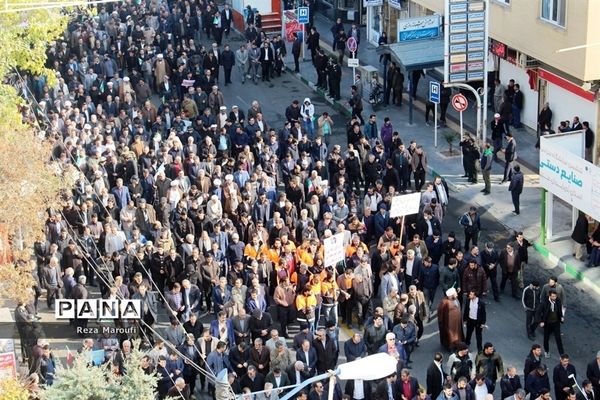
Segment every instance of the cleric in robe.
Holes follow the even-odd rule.
[[[458,294],[456,288],[451,288],[446,291],[446,297],[442,299],[438,307],[437,312],[440,341],[443,347],[450,350],[454,349],[457,344],[463,341],[462,318],[460,304],[458,300]]]

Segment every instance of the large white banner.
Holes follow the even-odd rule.
[[[324,267],[334,266],[345,259],[344,233],[340,233],[324,239]]]
[[[540,162],[539,167],[540,183],[544,188],[568,203],[596,219],[600,220],[600,169],[577,154],[581,154],[580,148],[583,138],[582,133],[567,135],[552,135],[542,136],[540,142]]]
[[[417,193],[406,194],[408,195],[394,196],[392,199],[390,210],[390,217],[393,218],[399,217],[407,215],[417,214],[419,211],[420,201],[421,197],[421,193],[415,192]]]

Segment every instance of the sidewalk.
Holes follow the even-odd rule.
[[[458,113],[450,106],[447,117],[448,126],[438,130],[438,148],[434,147],[434,127],[425,125],[424,116],[425,105],[423,101],[428,97],[428,82],[434,78],[428,75],[419,81],[416,99],[413,103],[413,124],[408,124],[408,94],[404,94],[404,105],[400,107],[393,106],[382,107],[375,112],[368,101],[364,101],[365,108],[363,114],[365,118],[372,113],[377,114],[378,127],[382,125],[384,116],[390,117],[394,130],[398,131],[405,142],[415,139],[426,150],[432,175],[442,175],[452,187],[455,197],[468,203],[472,203],[491,215],[503,224],[508,231],[523,231],[525,236],[534,243],[537,251],[572,277],[585,283],[600,294],[600,269],[588,269],[583,262],[575,260],[572,254],[571,241],[567,238],[542,245],[538,240],[540,236],[541,206],[541,195],[538,172],[539,152],[535,147],[537,139],[535,130],[527,128],[518,130],[512,129],[517,145],[518,161],[525,176],[525,187],[521,196],[521,213],[518,217],[512,213],[513,207],[507,183],[501,184],[504,163],[495,163],[492,169],[492,195],[484,196],[480,191],[483,187],[482,179],[475,185],[469,184],[463,176],[463,170],[460,154],[450,157],[439,152],[448,149],[444,136],[445,132],[459,132]],[[293,73],[293,58],[289,53],[286,62],[289,72],[295,75],[336,108],[345,114],[350,115],[350,108],[347,102],[350,95],[350,87],[353,83],[352,70],[344,65],[341,86],[342,101],[333,101],[321,90],[315,87],[317,76],[308,53],[306,61],[300,62],[300,74]],[[375,51],[375,47],[366,41],[366,35],[363,28],[361,43],[358,50],[361,66],[370,65],[378,69],[379,76],[383,76],[382,66]],[[562,202],[555,201],[554,224],[554,232],[569,231],[571,222],[571,208]],[[321,47],[328,53],[332,53],[331,21],[320,15],[316,15],[314,23],[321,35]],[[463,113],[463,122],[465,131],[475,133],[476,113],[473,106]],[[367,99],[370,88],[363,84],[363,97]],[[493,111],[488,109],[488,122],[493,118]],[[458,149],[458,140],[453,147]]]

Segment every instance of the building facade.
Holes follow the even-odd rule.
[[[582,121],[588,121],[595,132],[600,123],[599,101],[600,77],[600,25],[596,18],[600,13],[600,0],[489,0],[490,61],[494,66],[497,75],[505,85],[512,78],[519,84],[524,94],[523,124],[535,129],[537,125],[537,114],[547,101],[553,111],[552,125],[555,129],[561,121],[572,120],[575,115]],[[410,0],[408,7],[412,16],[434,13],[444,14],[445,0]],[[600,148],[597,139],[595,148]]]

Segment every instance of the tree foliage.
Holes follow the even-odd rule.
[[[0,379],[0,398],[3,400],[28,400],[29,396],[29,392],[22,383],[15,379],[11,377],[10,378]]]
[[[60,193],[69,185],[61,176],[63,171],[50,163],[51,147],[22,114],[28,105],[20,95],[15,84],[17,77],[16,72],[47,76],[50,85],[55,79],[52,72],[46,68],[46,51],[50,42],[60,37],[65,29],[67,17],[61,14],[60,9],[40,9],[32,11],[0,13],[0,116],[0,201],[0,283],[0,299],[9,299],[16,302],[28,300],[28,291],[24,290],[32,285],[30,258],[31,248],[36,237],[43,231],[46,208],[59,205]],[[8,4],[14,7],[24,8],[35,2],[31,0],[10,0]],[[13,260],[23,260],[17,268]]]
[[[115,375],[108,364],[98,367],[89,365],[88,360],[81,355],[76,358],[71,368],[64,368],[58,365],[54,384],[41,393],[41,400],[111,400],[115,399],[126,400],[154,400],[157,383],[156,374],[146,374],[139,364],[145,353],[134,349],[124,363],[125,375]]]

